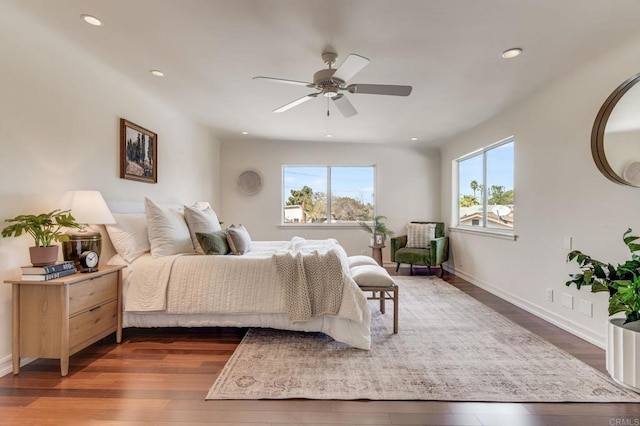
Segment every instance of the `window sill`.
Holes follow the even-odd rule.
[[[475,227],[466,227],[459,226],[455,227],[448,227],[449,232],[456,232],[487,236],[490,237],[514,241],[518,238],[513,232],[497,230],[498,229]]]
[[[360,225],[354,224],[356,225],[350,224],[297,224],[294,223],[290,224],[282,224],[278,225],[278,229],[361,229]]]

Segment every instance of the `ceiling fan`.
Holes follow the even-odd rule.
[[[274,110],[274,114],[283,112],[321,95],[331,100],[346,119],[358,113],[348,99],[341,91],[347,91],[353,94],[368,94],[402,96],[408,96],[412,90],[412,86],[371,84],[346,84],[350,79],[369,64],[369,59],[355,54],[350,54],[338,68],[332,68],[337,58],[337,53],[325,50],[322,54],[322,61],[329,67],[314,73],[313,82],[308,82],[260,76],[252,78],[278,83],[303,86],[318,90]]]

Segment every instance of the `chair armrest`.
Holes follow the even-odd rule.
[[[442,237],[431,240],[431,262],[433,266],[442,264],[448,260],[448,253],[449,237]]]
[[[404,235],[403,236],[393,237],[390,240],[390,258],[392,262],[395,262],[395,252],[401,248],[405,247],[407,243],[407,237],[408,236]]]

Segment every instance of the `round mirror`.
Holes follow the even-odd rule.
[[[620,85],[609,97],[602,106],[597,116],[592,130],[591,149],[594,160],[599,170],[609,179],[617,183],[636,187],[640,187],[640,85],[636,86],[640,79],[640,74],[637,74]]]

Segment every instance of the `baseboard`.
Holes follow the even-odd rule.
[[[602,349],[606,349],[606,335],[597,333],[583,327],[540,306],[523,299],[516,295],[498,288],[494,286],[460,270],[456,270],[445,264],[445,270],[458,276],[500,298],[507,301],[532,314]]]
[[[13,373],[12,355],[8,355],[1,359],[0,360],[0,377],[3,377],[8,374]],[[30,363],[36,359],[34,358],[21,358],[21,367]]]

